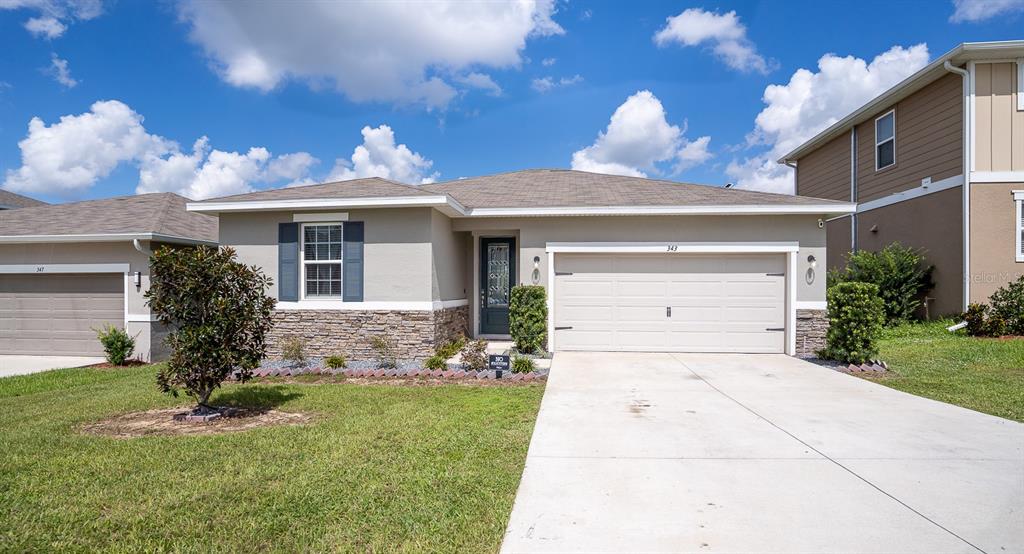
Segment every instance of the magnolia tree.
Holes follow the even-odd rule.
[[[254,266],[250,267],[236,261],[234,249],[203,247],[174,249],[163,247],[154,252],[151,259],[150,287],[145,295],[154,316],[171,330],[166,340],[172,351],[170,359],[158,373],[157,384],[162,391],[176,396],[179,388],[198,401],[194,413],[208,413],[218,411],[207,403],[212,392],[235,371],[242,382],[250,378],[265,354],[266,338],[271,326],[271,313],[276,301],[263,293],[272,281]]]

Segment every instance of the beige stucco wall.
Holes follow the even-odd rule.
[[[990,64],[980,63],[975,66],[975,147],[974,170],[983,172],[994,171],[1024,171],[1024,111],[1017,110],[1017,69],[1015,63],[998,63]]]
[[[467,299],[471,281],[467,281],[466,233],[457,233],[452,230],[452,220],[438,211],[433,211],[431,216],[432,254],[432,298],[436,301],[445,301]]]
[[[364,221],[364,301],[432,301],[434,297],[434,275],[431,244],[433,233],[431,207],[393,209],[352,210],[348,212],[348,221]],[[225,214],[220,215],[220,245],[234,247],[241,261],[259,267],[275,281],[267,294],[277,297],[278,263],[278,223],[293,222],[293,211]]]
[[[1012,194],[1012,190],[1024,190],[1024,183],[1001,183],[995,184],[971,183],[970,273],[971,283],[970,302],[986,303],[993,291],[1024,274],[1024,263],[1016,262],[1015,250],[1016,210]]]

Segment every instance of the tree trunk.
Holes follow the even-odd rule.
[[[204,413],[208,411],[213,411],[208,405],[208,401],[213,391],[213,387],[208,387],[199,391],[197,395],[197,404],[196,411],[200,413]]]

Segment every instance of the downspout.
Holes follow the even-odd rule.
[[[855,204],[858,202],[857,175],[856,167],[857,163],[857,126],[855,124],[851,126],[850,143],[850,178],[851,196],[850,201]],[[857,222],[857,215],[856,210],[850,215],[851,245],[851,252],[856,252],[858,248],[857,233],[858,233]]]
[[[147,256],[147,257],[153,253],[141,245],[141,241],[138,239],[132,239],[132,243],[135,249],[139,252]]]
[[[971,104],[970,75],[969,71],[955,66],[948,60],[943,63],[947,71],[961,75],[963,84],[963,173],[963,294],[962,307],[965,312],[970,302],[970,176],[973,165],[971,158],[971,132],[973,123],[971,119]]]

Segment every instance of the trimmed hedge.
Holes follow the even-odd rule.
[[[823,358],[837,360],[847,363],[862,364],[877,354],[877,339],[882,329],[885,319],[884,304],[879,295],[879,288],[875,284],[855,282],[838,283],[827,291],[828,313],[830,325],[826,337],[826,347],[818,354]]]
[[[512,288],[509,307],[510,313],[510,333],[518,351],[525,353],[532,353],[542,349],[546,346],[547,330],[547,319],[546,288],[536,285],[520,285]]]

